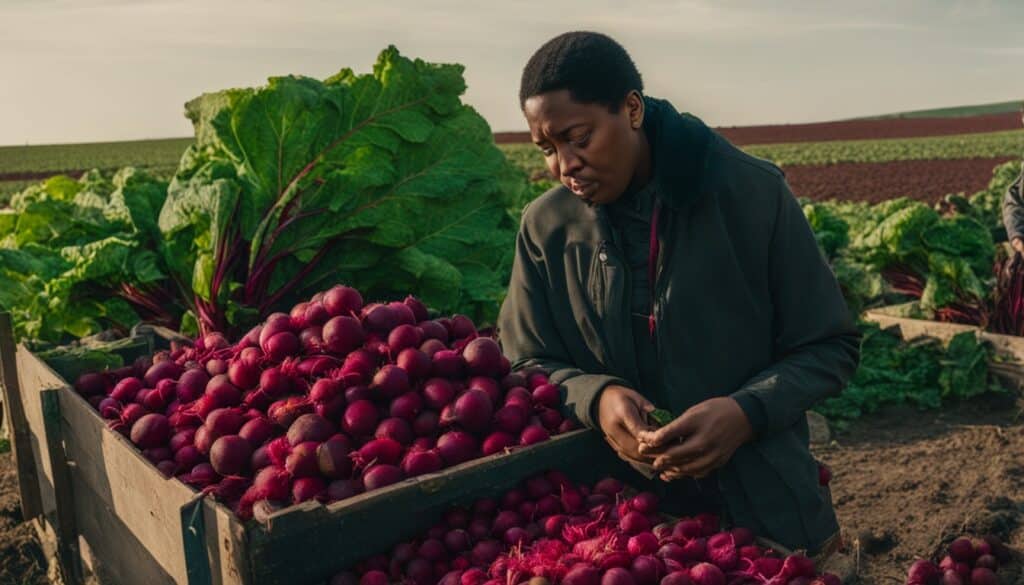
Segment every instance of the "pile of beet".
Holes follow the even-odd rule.
[[[390,553],[371,557],[332,577],[329,585],[385,585],[397,583],[416,585],[716,585],[840,585],[840,580],[833,574],[817,574],[813,561],[802,555],[784,557],[756,543],[754,533],[742,527],[723,531],[716,516],[704,515],[667,522],[658,513],[658,500],[652,493],[631,493],[615,478],[606,478],[591,486],[575,484],[557,470],[530,479],[496,499],[480,499],[469,507],[449,509],[442,521],[417,540],[398,544]]]
[[[909,569],[906,585],[999,585],[997,574],[999,566],[1011,561],[1011,551],[996,536],[987,536],[976,542],[966,537],[957,538],[949,546],[946,554],[937,565],[929,560],[918,560]]]
[[[290,314],[276,313],[233,344],[221,333],[210,333],[122,369],[80,376],[75,388],[94,405],[112,428],[128,437],[158,469],[229,503],[241,517],[250,517],[255,503],[265,501],[273,508],[314,499],[329,503],[518,446],[531,445],[573,428],[573,422],[563,418],[561,390],[540,371],[512,372],[495,339],[481,335],[466,316],[431,319],[422,303],[411,296],[400,302],[365,305],[358,290],[339,285],[294,307]]]

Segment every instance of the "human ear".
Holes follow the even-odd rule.
[[[638,91],[634,90],[627,94],[625,106],[631,127],[636,130],[641,128],[644,120],[644,101],[641,95]]]

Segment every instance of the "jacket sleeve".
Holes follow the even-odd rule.
[[[581,424],[589,428],[597,428],[596,409],[597,397],[606,386],[613,384],[629,385],[623,380],[614,376],[584,372],[575,364],[557,327],[548,298],[551,288],[542,274],[543,256],[540,249],[531,242],[526,230],[522,227],[517,237],[515,257],[509,287],[499,315],[498,324],[499,338],[503,350],[515,369],[537,366],[547,370],[552,382],[561,385],[568,415],[574,416]]]
[[[800,206],[784,180],[780,180],[780,198],[770,244],[769,278],[773,308],[774,363],[748,381],[732,395],[747,415],[757,436],[769,435],[794,425],[818,402],[841,392],[858,365],[860,336],[836,279],[821,251]]]
[[[1024,238],[1024,169],[1022,169],[1022,174],[1018,176],[1017,180],[1011,184],[1003,198],[1002,211],[1002,218],[1009,242],[1018,237]]]

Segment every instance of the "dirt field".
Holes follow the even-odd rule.
[[[838,436],[833,446],[818,450],[818,456],[834,469],[833,496],[847,542],[855,553],[859,551],[861,574],[859,583],[876,585],[903,583],[908,566],[918,558],[934,558],[944,546],[960,535],[981,536],[994,533],[1018,551],[1024,549],[1024,419],[1021,413],[1022,403],[1000,398],[934,412],[922,412],[911,409],[893,409],[870,417]],[[1000,584],[1020,585],[1024,580],[1019,554],[1017,564],[999,569]]]
[[[990,132],[1021,129],[1021,113],[1015,112],[955,118],[914,118],[870,119],[803,124],[721,127],[715,129],[736,145],[808,142],[843,140],[865,140],[937,136]],[[495,132],[495,141],[500,144],[531,142],[528,132]]]
[[[848,585],[890,585],[903,583],[907,567],[917,558],[932,557],[956,536],[995,534],[1017,550],[1024,550],[1024,416],[1020,415],[1024,404],[1009,398],[997,398],[935,412],[921,412],[911,409],[892,409],[864,419],[836,437],[830,446],[817,449],[817,455],[834,469],[833,493],[847,543],[861,567],[859,580]],[[20,521],[16,481],[9,452],[0,456],[0,585],[46,583],[44,562],[32,529]],[[1024,573],[1019,562],[999,570],[1002,585],[1024,584]]]
[[[897,197],[905,196],[933,204],[947,194],[961,192],[970,195],[988,186],[995,166],[1014,159],[1009,157],[950,160],[917,160],[874,163],[840,163],[828,165],[800,165],[783,167],[792,190],[798,196],[818,200],[835,199],[876,203]]]
[[[0,585],[34,585],[47,583],[46,572],[46,563],[31,525],[22,521],[17,479],[11,452],[0,454]]]

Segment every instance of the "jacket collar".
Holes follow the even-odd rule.
[[[665,205],[675,209],[683,209],[700,199],[704,191],[704,184],[711,143],[715,134],[701,120],[687,113],[679,113],[668,101],[644,96],[645,104],[644,129],[651,145],[654,173],[654,179],[657,183],[657,193]]]

